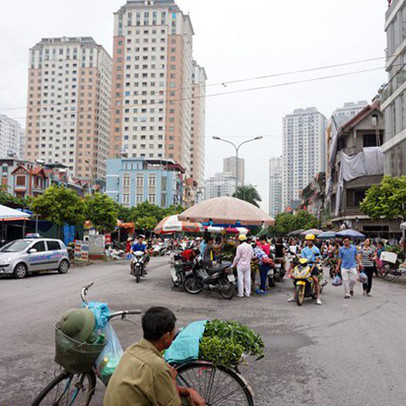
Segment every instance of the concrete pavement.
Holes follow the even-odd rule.
[[[191,296],[179,289],[172,290],[167,258],[153,258],[150,263],[148,276],[138,286],[130,275],[127,263],[111,263],[73,269],[66,275],[53,274],[30,277],[24,280],[0,279],[0,341],[2,345],[0,360],[0,406],[28,406],[45,384],[52,378],[58,367],[53,363],[54,349],[54,324],[65,310],[80,305],[80,287],[94,280],[95,285],[89,292],[89,300],[107,301],[112,310],[139,308],[144,310],[153,305],[167,306],[174,310],[181,326],[194,320],[206,318],[237,319],[260,332],[266,344],[266,358],[241,370],[251,384],[256,394],[255,405],[308,405],[372,406],[377,405],[396,406],[405,404],[406,394],[403,370],[406,363],[406,351],[402,348],[406,333],[406,319],[403,314],[406,302],[405,286],[375,280],[371,298],[362,296],[361,286],[357,286],[355,298],[344,300],[343,287],[334,288],[329,283],[322,296],[323,306],[316,306],[309,300],[300,308],[286,300],[291,293],[290,280],[278,285],[269,295],[229,301],[221,299],[213,293]],[[140,338],[140,320],[137,315],[138,327],[119,321],[114,323],[124,348]],[[99,381],[93,405],[101,405],[103,393],[102,385]]]

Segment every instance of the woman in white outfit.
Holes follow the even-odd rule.
[[[253,249],[247,242],[247,237],[243,234],[239,236],[239,240],[241,243],[238,247],[236,253],[233,263],[233,267],[237,267],[238,277],[238,297],[244,297],[244,292],[246,297],[250,297],[251,289],[251,261],[254,257]]]

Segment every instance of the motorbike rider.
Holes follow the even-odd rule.
[[[319,297],[320,293],[320,287],[318,277],[319,271],[316,265],[320,256],[320,252],[318,248],[314,244],[316,237],[312,234],[308,234],[305,238],[306,247],[302,249],[301,253],[301,257],[308,259],[309,263],[311,267],[311,273],[315,287],[316,299],[316,304],[321,305],[322,303]],[[295,301],[295,297],[293,297],[288,300],[291,302]]]
[[[144,242],[144,238],[146,238],[142,235],[139,235],[137,238],[137,243],[133,244],[131,247],[131,253],[133,253],[139,251],[144,252],[146,256],[146,263],[148,263],[150,258],[149,257],[147,254],[147,246]],[[147,272],[144,268],[144,271],[143,271],[146,276]]]
[[[278,238],[275,245],[275,260],[277,260],[281,263],[284,270],[286,270],[286,261],[285,259],[286,251],[284,247],[283,240],[282,238]]]
[[[143,235],[139,235],[137,238],[137,243],[134,243],[131,247],[131,253],[139,251],[146,252],[147,245],[144,242],[144,237]]]

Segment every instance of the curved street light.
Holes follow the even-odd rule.
[[[236,184],[235,193],[237,197],[238,182],[239,174],[238,156],[239,158],[239,150],[241,146],[247,143],[263,139],[263,136],[258,136],[245,141],[237,145],[230,141],[216,136],[211,137],[215,140],[222,141],[232,145],[235,149],[236,155],[235,154],[236,160]]]

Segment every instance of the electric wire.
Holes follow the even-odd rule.
[[[331,79],[355,75],[365,73],[376,71],[384,69],[383,67],[378,67],[367,69],[354,71],[338,74],[336,74],[307,79],[293,81],[242,89],[231,91],[221,92],[182,98],[169,100],[169,102],[177,103],[189,100],[205,99],[222,96],[238,94],[263,90],[266,89],[282,87]],[[54,117],[57,116],[66,116],[78,114],[85,114],[86,110],[75,110],[60,112],[54,112],[50,111],[44,112],[38,114],[34,113],[33,114],[27,113],[30,119],[50,116]],[[134,104],[126,104],[118,106],[112,106],[108,108],[99,107],[99,109],[104,111],[108,110],[128,108],[132,107],[141,108],[155,106],[162,106],[162,104],[155,102],[156,103]],[[37,108],[48,108],[56,105],[46,105],[42,104],[37,106]],[[27,116],[20,117],[14,117],[15,120],[21,120],[27,118]],[[35,106],[27,106],[30,108],[35,108]]]
[[[251,77],[239,79],[205,84],[203,85],[197,84],[197,86],[208,88],[209,87],[214,87],[221,86],[226,87],[233,84],[241,83],[260,80],[291,75],[303,73],[308,73],[313,71],[317,71],[331,69],[339,67],[349,66],[353,65],[381,60],[388,58],[386,57],[377,57],[375,58],[369,58],[365,59],[322,66],[310,68],[301,69],[293,71],[282,72],[271,74]],[[163,90],[166,93],[170,92],[191,89],[195,88],[193,87],[171,88]],[[17,110],[21,110],[25,109],[30,106],[23,106],[19,107],[7,107],[0,109],[3,111]]]

